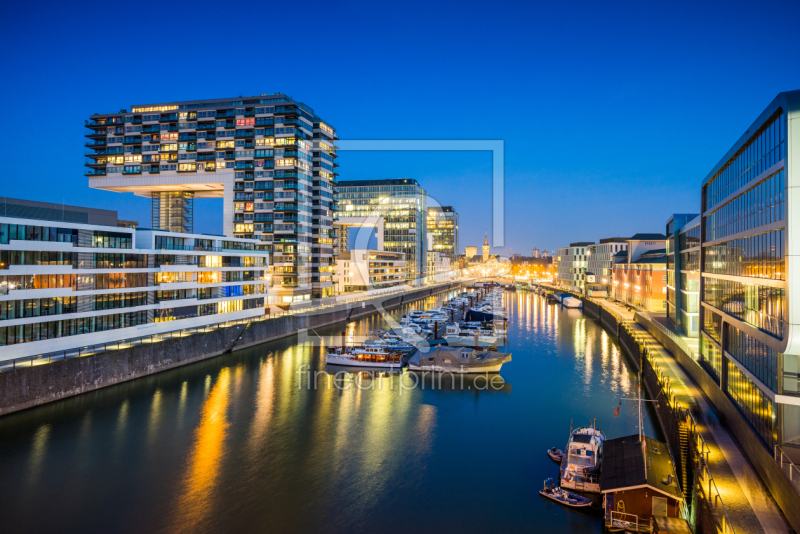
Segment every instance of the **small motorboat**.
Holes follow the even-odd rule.
[[[561,463],[564,455],[563,451],[554,447],[553,447],[546,452],[550,458],[550,459],[559,464]]]
[[[579,495],[567,492],[560,487],[555,485],[552,478],[544,480],[544,487],[539,492],[542,496],[560,503],[566,506],[577,508],[584,507],[591,505],[591,501],[589,498]],[[549,481],[551,485],[547,485]]]

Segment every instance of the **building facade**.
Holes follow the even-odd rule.
[[[667,293],[667,274],[666,237],[662,234],[643,234],[639,233],[627,240],[627,249],[616,253],[612,283],[613,291],[612,297],[617,300],[637,307],[646,311],[662,313],[666,311]]]
[[[264,94],[259,96],[137,105],[117,113],[92,115],[86,122],[89,153],[86,163],[90,187],[151,197],[153,228],[175,232],[192,233],[194,223],[194,198],[224,197],[223,233],[229,237],[260,239],[269,248],[274,269],[274,296],[285,303],[332,295],[333,238],[331,224],[335,207],[334,190],[337,174],[335,129],[316,115],[312,108],[283,94]]]
[[[578,242],[569,244],[569,247],[559,248],[557,252],[557,278],[559,285],[565,289],[577,292],[582,292],[586,282],[586,274],[588,270],[588,258],[591,246],[596,244],[593,242]]]
[[[800,179],[800,143],[800,90],[779,94],[706,177],[702,185],[700,316],[700,363],[725,393],[769,451],[777,444],[800,458],[800,302],[800,207],[796,206]]]
[[[438,251],[427,251],[427,283],[448,281],[456,277],[456,270],[452,266],[450,257],[446,254]]]
[[[459,249],[459,232],[458,213],[454,210],[452,206],[436,206],[428,208],[427,229],[427,233],[433,237],[433,242],[431,250],[445,254],[449,259],[452,264],[455,264]]]
[[[404,253],[406,265],[406,282],[410,284],[421,282],[426,275],[427,229],[427,209],[425,192],[415,179],[391,179],[381,180],[340,181],[337,188],[338,192],[337,216],[373,219],[384,218],[384,250]]]
[[[700,244],[700,216],[696,214],[675,214],[667,222],[667,315],[675,330],[688,337],[699,337],[699,298],[700,276],[699,268]]]
[[[403,253],[375,250],[354,249],[340,253],[335,268],[335,278],[337,285],[337,293],[342,294],[380,290],[404,284],[406,275],[405,266],[405,258]]]
[[[263,245],[253,240],[47,220],[0,217],[0,344],[3,348],[2,359],[11,359],[71,349],[264,315],[265,300],[268,296],[268,254]]]
[[[482,248],[482,262],[485,263],[488,261],[490,254],[490,247],[488,241],[488,234],[489,233],[485,234],[485,239]]]
[[[587,252],[587,266],[585,292],[590,296],[599,296],[604,297],[611,293],[611,289],[614,261],[614,255],[619,252],[627,249],[627,238],[615,237],[601,239],[597,245],[590,246]]]

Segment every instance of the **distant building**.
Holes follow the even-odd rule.
[[[443,253],[449,258],[451,263],[455,263],[459,248],[459,230],[458,213],[450,206],[435,206],[428,208],[427,229],[428,234],[433,236],[433,242],[429,250],[432,250]]]
[[[465,247],[465,257],[469,259],[470,260],[478,254],[478,250],[477,247],[473,247],[467,246],[469,247]]]
[[[490,253],[490,249],[488,241],[488,234],[486,234],[482,250],[483,263],[486,263],[488,261]]]
[[[452,279],[455,275],[455,271],[451,268],[450,257],[443,253],[436,251],[428,251],[427,258],[427,282],[440,282]]]
[[[594,242],[575,242],[566,247],[558,249],[558,268],[557,279],[560,286],[573,291],[582,292],[586,282],[586,274],[588,270],[588,254],[590,247],[594,245]]]
[[[666,312],[667,275],[666,270],[666,237],[662,234],[637,234],[627,240],[627,250],[616,253],[613,274],[613,297],[617,300],[642,308],[646,311],[657,312]]]
[[[413,179],[340,181],[338,185],[339,198],[337,216],[346,217],[384,218],[384,250],[405,253],[406,282],[411,283],[421,280],[425,277],[427,244],[427,211],[425,190]]]
[[[340,252],[335,267],[335,277],[337,293],[341,294],[379,290],[405,284],[405,257],[403,253],[375,250],[353,249],[344,252]]]
[[[540,258],[540,251],[538,248],[534,248],[533,250],[532,248],[532,257],[537,259]]]
[[[612,282],[612,278],[614,261],[614,255],[621,250],[626,250],[627,246],[626,238],[615,237],[611,238],[600,239],[599,244],[589,247],[587,265],[585,293],[590,296],[605,297],[609,294]]]

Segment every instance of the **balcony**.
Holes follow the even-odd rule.
[[[104,169],[94,169],[84,174],[85,176],[90,177],[97,177],[106,176],[106,170]]]

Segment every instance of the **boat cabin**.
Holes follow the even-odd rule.
[[[600,489],[603,496],[604,524],[608,529],[622,529],[638,532],[655,532],[655,517],[681,518],[683,495],[678,483],[675,467],[666,444],[647,437],[641,443],[638,434],[604,441],[603,465],[600,480]]]

